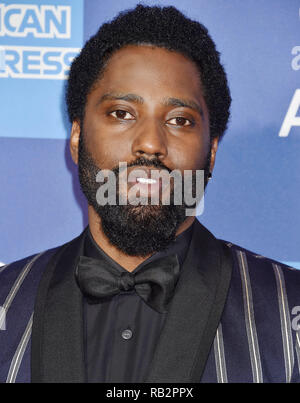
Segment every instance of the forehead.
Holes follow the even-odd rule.
[[[174,96],[179,94],[197,98],[202,97],[202,92],[200,76],[199,72],[195,63],[180,53],[149,45],[143,45],[137,46],[129,45],[115,52],[109,59],[102,74],[100,79],[95,87],[107,91],[125,91],[136,92],[142,96],[161,95]]]

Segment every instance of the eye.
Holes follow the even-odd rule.
[[[134,116],[130,113],[124,110],[116,110],[112,112],[109,114],[118,119],[125,120],[134,120]]]
[[[188,126],[192,126],[193,122],[190,120],[186,118],[180,117],[176,117],[171,119],[166,122],[171,125],[178,126],[183,126],[181,127]]]

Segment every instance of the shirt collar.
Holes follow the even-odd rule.
[[[180,266],[181,268],[185,259],[192,236],[194,226],[194,222],[193,224],[180,234],[176,238],[164,251],[157,252],[155,253],[140,264],[134,269],[133,273],[135,273],[139,270],[146,264],[159,258],[173,254],[177,255]],[[91,257],[96,259],[102,256],[109,262],[117,269],[120,271],[128,271],[120,265],[104,252],[102,248],[97,244],[92,235],[88,226],[87,235],[85,239],[84,250],[84,256]]]

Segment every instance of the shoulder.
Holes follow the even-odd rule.
[[[27,291],[27,293],[34,293],[34,289],[36,289],[40,279],[41,279],[42,275],[51,259],[70,246],[77,247],[80,242],[84,239],[84,235],[87,229],[87,227],[80,235],[66,243],[44,251],[36,253],[32,255],[0,267],[0,306],[3,305],[3,300],[7,299],[14,289],[19,289],[22,284],[22,289]]]
[[[300,276],[300,270],[297,269],[278,261],[262,255],[246,249],[240,246],[227,241],[221,240],[222,243],[229,247],[233,255],[235,255],[239,257],[243,257],[247,259],[247,263],[256,266],[261,266],[270,267],[274,268],[274,266],[280,266],[282,270],[289,273],[291,272],[295,273],[296,276]]]
[[[3,300],[7,299],[14,289],[19,289],[22,284],[22,288],[27,290],[30,294],[36,287],[43,273],[51,259],[62,250],[69,245],[76,243],[76,241],[82,237],[83,233],[76,238],[66,243],[44,251],[38,252],[34,254],[0,267],[0,305],[3,304]]]
[[[74,244],[75,245],[77,244],[78,240],[82,240],[87,229],[86,227],[83,232],[75,238],[65,243],[49,249],[42,251],[36,252],[36,253],[18,260],[0,266],[0,285],[6,277],[12,278],[19,274],[23,270],[29,270],[34,267],[44,267],[50,260],[54,255],[65,248]]]
[[[28,357],[30,349],[28,349],[33,320],[33,314],[38,287],[43,274],[52,256],[61,249],[58,247],[31,255],[1,267],[0,268],[0,330],[5,330],[0,332],[0,343],[3,347],[0,352],[0,382],[9,381],[11,374],[15,373],[14,360],[20,358],[22,362],[24,356]],[[27,364],[27,370],[23,373],[30,373],[30,366],[29,361],[25,359],[25,367]],[[27,374],[24,381],[28,381]]]
[[[276,260],[263,256],[233,243],[221,240],[221,242],[227,246],[231,251],[233,262],[233,276],[236,275],[241,276],[250,281],[253,285],[266,290],[274,285],[275,285],[279,292],[288,292],[291,297],[295,296],[300,304],[299,294],[300,286],[300,270],[296,269]]]
[[[3,304],[3,300],[7,299],[9,294],[15,289],[19,289],[24,282],[27,283],[26,279],[33,277],[35,278],[40,277],[39,274],[41,275],[44,269],[51,258],[60,248],[60,246],[53,248],[40,252],[34,254],[21,259],[10,263],[0,267],[0,303]],[[30,281],[28,284],[30,289],[30,284],[34,285]]]

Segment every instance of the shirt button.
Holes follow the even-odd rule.
[[[126,340],[131,339],[132,337],[132,331],[129,329],[125,329],[127,330],[122,331],[122,338]]]

